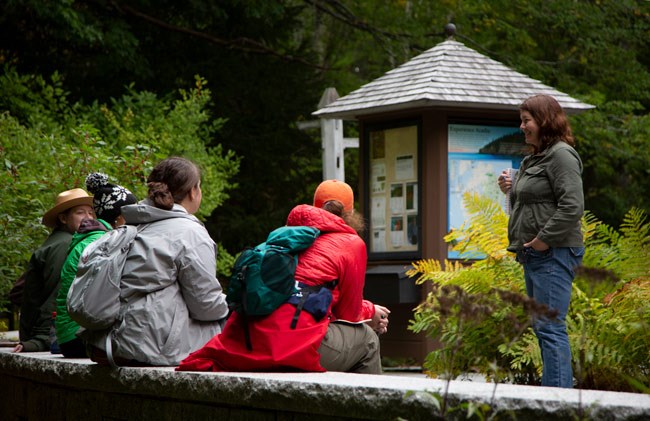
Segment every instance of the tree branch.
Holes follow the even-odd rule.
[[[338,0],[303,0],[306,4],[310,5],[350,27],[366,32],[381,44],[387,52],[389,49],[385,48],[385,38],[392,40],[407,40],[409,49],[420,52],[425,50],[430,47],[425,47],[411,42],[417,38],[408,33],[397,33],[383,30],[375,27],[363,20],[359,18],[342,3]],[[445,34],[441,31],[440,33],[430,34],[427,36],[440,36]]]
[[[257,41],[243,37],[229,40],[217,37],[207,33],[171,24],[144,13],[127,5],[112,1],[113,6],[119,11],[124,14],[130,15],[143,20],[151,24],[167,30],[187,35],[207,41],[213,44],[248,53],[273,56],[289,62],[296,62],[314,68],[321,70],[332,70],[332,69],[312,63],[302,58],[281,53]]]

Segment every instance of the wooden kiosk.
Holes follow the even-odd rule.
[[[421,364],[434,342],[407,330],[414,308],[426,294],[405,273],[411,262],[423,259],[439,260],[465,258],[450,252],[442,237],[465,220],[462,196],[465,191],[475,191],[503,201],[495,179],[503,168],[517,168],[523,156],[525,143],[519,129],[519,104],[529,96],[542,93],[554,96],[569,114],[580,113],[593,107],[515,71],[453,40],[453,28],[447,40],[345,96],[333,100],[314,113],[323,122],[359,121],[360,186],[356,186],[360,210],[367,220],[368,266],[364,296],[391,309],[389,332],[381,337],[382,356]],[[323,139],[324,146],[335,141]]]

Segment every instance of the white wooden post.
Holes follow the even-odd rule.
[[[343,158],[342,121],[331,119],[321,119],[322,162],[324,180],[333,179],[344,181],[345,174]]]
[[[360,142],[355,138],[343,138],[343,120],[321,118],[321,137],[323,153],[322,155],[323,175],[323,180],[334,179],[345,181],[344,150],[347,148],[354,147],[358,148]],[[331,87],[325,90],[319,103],[319,109],[335,101],[339,96],[335,88]]]

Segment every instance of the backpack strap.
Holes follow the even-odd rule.
[[[113,355],[112,334],[114,330],[114,326],[107,331],[105,342],[105,350],[106,356],[110,366],[113,368],[120,368],[121,366],[116,363]],[[136,231],[136,236],[146,228],[147,224],[138,224],[136,227],[137,233]],[[129,245],[129,250],[132,246],[135,240],[135,236],[133,240]],[[121,276],[120,281],[121,283]]]
[[[112,344],[112,330],[110,330],[106,336],[105,347],[106,356],[110,366],[113,368],[117,368],[121,367],[115,362],[113,355]]]
[[[240,273],[238,274],[238,278],[241,284],[243,292],[242,296],[241,309],[243,317],[244,331],[246,346],[247,349],[250,353],[252,350],[252,344],[248,322],[247,307],[247,295],[246,293],[247,289],[246,278],[246,274],[248,267],[247,265],[242,268]]]
[[[301,294],[301,297],[296,307],[292,321],[290,325],[291,329],[295,329],[297,325],[299,317],[303,309],[304,305],[308,298],[311,293],[316,293],[323,288],[327,288],[333,290],[338,284],[338,280],[334,280],[320,285],[307,285],[301,282],[297,282],[297,286]]]
[[[317,292],[322,288],[324,287],[329,289],[333,291],[338,284],[338,280],[333,280],[323,284],[315,285],[308,285],[302,282],[298,282],[297,281],[296,286],[300,291]]]
[[[301,298],[296,307],[293,318],[292,319],[291,326],[290,324],[291,329],[295,329],[297,325],[298,320],[303,308],[304,304],[311,293],[311,291],[307,290],[301,293]]]

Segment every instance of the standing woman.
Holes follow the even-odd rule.
[[[148,178],[148,198],[137,204],[122,207],[122,213],[128,225],[138,225],[138,234],[128,255],[121,280],[122,318],[113,333],[112,347],[116,362],[124,364],[176,365],[190,353],[200,347],[221,330],[221,321],[227,316],[228,308],[221,286],[216,277],[216,246],[203,225],[193,214],[199,209],[202,197],[199,170],[195,164],[185,158],[174,157],[163,160],[155,167]]]
[[[534,328],[541,350],[543,366],[542,385],[569,388],[573,387],[572,360],[565,319],[568,311],[575,273],[574,269],[581,264],[584,253],[583,236],[580,223],[584,208],[581,159],[574,149],[574,140],[566,114],[554,98],[547,95],[535,95],[524,101],[520,107],[521,129],[525,136],[525,140],[532,148],[532,153],[524,158],[514,181],[509,179],[505,171],[498,180],[501,191],[506,193],[512,188],[511,202],[512,208],[508,228],[509,245],[508,250],[516,253],[518,262],[523,265],[527,295],[559,312],[556,319],[541,319],[535,322]]]

